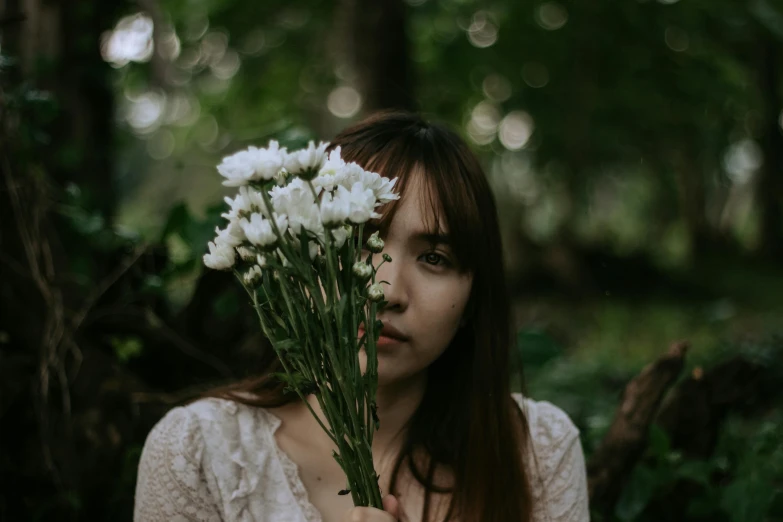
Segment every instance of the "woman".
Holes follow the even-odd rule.
[[[389,177],[398,177],[401,199],[382,208],[384,216],[375,224],[393,261],[380,267],[379,280],[389,281],[385,289],[388,305],[378,314],[384,325],[378,351],[379,367],[378,409],[381,423],[373,444],[374,460],[384,498],[384,510],[352,507],[350,496],[337,494],[346,486],[342,471],[332,458],[332,444],[300,399],[283,394],[282,387],[269,374],[216,391],[209,397],[169,412],[149,434],[140,463],[135,516],[138,521],[189,520],[332,522],[351,521],[570,522],[589,521],[584,460],[577,430],[564,413],[549,403],[532,401],[510,392],[510,368],[513,340],[497,212],[491,190],[476,158],[457,134],[407,113],[381,113],[340,133],[331,146],[341,146],[342,158]]]

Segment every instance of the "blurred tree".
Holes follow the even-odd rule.
[[[131,2],[0,0],[0,153],[3,187],[0,191],[0,296],[0,417],[19,426],[41,428],[43,445],[24,430],[3,430],[2,446],[21,449],[0,457],[1,470],[25,469],[24,485],[31,493],[16,504],[42,518],[67,511],[75,519],[127,512],[136,450],[159,413],[203,384],[238,376],[255,368],[260,340],[230,276],[202,273],[200,255],[219,218],[222,189],[213,168],[222,155],[276,138],[289,147],[330,136],[367,112],[386,107],[417,108],[458,128],[481,155],[496,189],[511,248],[523,254],[513,268],[532,272],[525,290],[547,292],[565,286],[582,291],[649,295],[668,282],[678,302],[701,283],[708,298],[726,295],[728,274],[755,304],[757,288],[776,293],[762,276],[753,287],[756,265],[725,265],[719,272],[670,270],[701,260],[720,262],[755,250],[778,256],[783,244],[783,148],[781,126],[782,0],[643,0],[622,2],[559,0],[381,0],[376,2],[305,0],[238,1],[146,0]],[[143,44],[137,60],[111,56],[104,43],[115,35],[125,46]],[[115,492],[101,470],[114,470],[129,469]],[[132,238],[137,231],[153,244],[148,247]],[[100,41],[113,68],[100,61]],[[137,34],[122,33],[138,21]]]
[[[413,79],[412,65],[410,61],[409,42],[407,27],[408,5],[402,0],[382,0],[370,3],[354,0],[342,0],[338,12],[337,34],[344,54],[348,58],[348,62],[357,75],[359,90],[364,99],[363,110],[368,113],[378,110],[391,108],[414,110]]]

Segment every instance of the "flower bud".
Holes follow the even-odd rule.
[[[243,279],[245,284],[249,286],[253,286],[259,283],[262,279],[262,275],[261,268],[257,265],[255,265],[243,274]]]
[[[373,270],[371,266],[364,262],[357,262],[352,266],[352,271],[354,275],[359,281],[364,282],[368,280],[372,276]]]
[[[368,289],[368,296],[369,300],[375,302],[381,302],[384,298],[384,292],[381,284],[377,283],[372,285]]]
[[[384,241],[379,237],[379,233],[375,231],[368,239],[366,243],[369,251],[373,253],[380,253],[383,249],[385,245]]]
[[[237,247],[237,251],[241,259],[245,262],[251,262],[255,261],[257,256],[256,252],[252,249],[248,247],[244,246],[239,246],[241,247]]]
[[[388,254],[384,253],[382,256],[383,260],[386,262],[391,262],[392,260],[391,256]]]

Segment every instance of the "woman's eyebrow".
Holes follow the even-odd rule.
[[[425,231],[420,231],[412,234],[410,237],[412,241],[421,242],[425,242],[432,245],[451,245],[451,240],[450,235],[440,232],[436,233]]]

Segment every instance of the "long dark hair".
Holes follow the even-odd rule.
[[[421,403],[410,422],[402,450],[397,458],[391,478],[391,491],[395,492],[399,470],[405,462],[426,491],[422,520],[429,521],[431,493],[450,493],[451,499],[446,519],[455,517],[464,522],[529,522],[532,517],[532,497],[530,483],[523,460],[530,442],[526,418],[511,396],[510,386],[513,338],[509,298],[507,294],[500,231],[495,201],[485,175],[476,157],[454,132],[409,113],[382,111],[343,131],[332,142],[331,147],[340,146],[342,157],[387,177],[399,177],[398,186],[403,197],[411,172],[424,172],[432,209],[439,209],[434,218],[447,224],[454,254],[461,268],[473,274],[473,284],[466,311],[465,324],[446,350],[428,369],[428,385]],[[275,358],[269,356],[269,370],[260,376],[215,390],[207,394],[258,407],[274,408],[299,399],[283,392],[283,386],[270,375],[277,370]],[[454,479],[448,487],[435,483],[435,471],[442,466],[450,471]],[[396,212],[397,203],[385,207],[379,226],[383,232]]]

